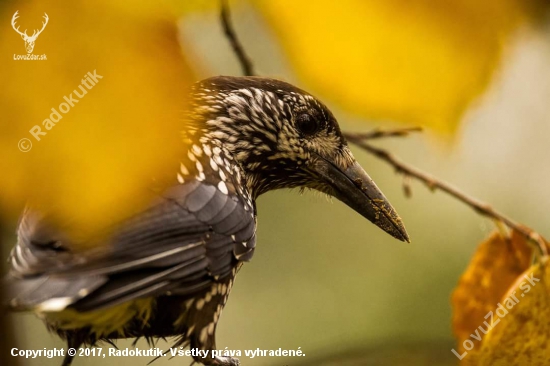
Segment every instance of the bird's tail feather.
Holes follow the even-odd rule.
[[[4,280],[2,286],[7,304],[12,310],[21,311],[33,309],[42,312],[52,312],[64,310],[69,305],[74,303],[99,287],[107,281],[107,276],[66,276],[44,275],[28,278],[18,278],[8,275]]]

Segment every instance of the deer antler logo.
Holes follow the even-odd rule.
[[[41,33],[44,29],[48,23],[49,18],[46,12],[44,16],[45,21],[42,24],[42,29],[38,30],[34,30],[33,34],[29,37],[26,33],[26,29],[24,32],[19,31],[19,27],[16,24],[16,19],[19,18],[17,10],[12,18],[11,24],[14,30],[19,34],[20,34],[25,43],[25,47],[28,54],[32,53],[37,38]]]

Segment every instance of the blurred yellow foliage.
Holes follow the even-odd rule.
[[[117,220],[143,205],[154,179],[163,179],[165,175],[175,179],[182,144],[180,134],[186,101],[187,89],[195,80],[178,40],[174,2],[166,2],[56,1],[50,0],[4,4],[0,10],[4,21],[18,11],[17,24],[31,36],[33,29],[39,29],[45,12],[49,18],[49,23],[37,39],[33,54],[46,54],[47,61],[5,60],[12,55],[27,54],[22,39],[10,26],[2,27],[0,51],[4,58],[0,105],[3,115],[0,121],[0,167],[3,177],[0,181],[0,208],[10,219],[19,213],[28,198],[33,205],[46,208],[64,223],[69,222],[71,226],[92,230]],[[88,72],[102,76],[81,100],[74,95]],[[31,151],[23,152],[18,149],[18,140],[27,138],[32,144]],[[78,101],[65,113],[60,113],[61,105],[72,96]],[[39,135],[40,142],[29,132],[37,124],[46,135]],[[46,124],[52,113],[57,121],[48,131]],[[60,114],[61,118],[55,116],[52,107]]]
[[[515,27],[528,17],[537,0],[513,0],[385,0],[320,0],[316,1],[300,0],[255,0],[257,4],[274,27],[296,70],[304,82],[323,96],[337,102],[343,107],[369,118],[388,119],[423,125],[445,133],[453,132],[468,103],[483,91],[499,61],[503,44]]]

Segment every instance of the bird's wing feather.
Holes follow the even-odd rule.
[[[93,310],[141,297],[157,295],[169,291],[191,295],[207,286],[217,278],[222,278],[230,274],[237,261],[246,261],[251,258],[255,245],[255,214],[251,203],[233,190],[222,192],[214,182],[191,180],[183,184],[170,188],[146,210],[126,221],[103,248],[103,251],[91,253],[74,253],[58,243],[58,236],[43,234],[48,231],[38,230],[40,217],[28,211],[21,221],[18,232],[18,242],[11,255],[10,296],[12,307],[27,308],[46,303],[62,306],[71,305],[79,310]],[[57,298],[65,301],[52,302]]]

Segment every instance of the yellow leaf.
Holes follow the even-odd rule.
[[[499,232],[493,232],[478,248],[468,267],[460,279],[459,283],[452,296],[453,316],[453,330],[456,336],[458,345],[457,352],[461,355],[464,351],[463,342],[468,339],[478,347],[480,340],[472,339],[470,335],[487,320],[485,316],[491,311],[495,311],[498,303],[520,274],[530,267],[532,252],[532,248],[526,241],[524,236],[514,231],[510,240],[502,237]]]
[[[550,335],[550,270],[548,258],[541,264],[537,264],[530,268],[523,274],[518,276],[517,280],[500,302],[507,305],[506,312],[500,311],[504,316],[500,317],[495,315],[494,326],[485,337],[480,349],[473,352],[463,360],[464,365],[479,366],[539,366],[548,365],[550,358],[550,347],[548,347]]]
[[[23,2],[1,7],[2,20],[10,19],[18,11],[17,25],[31,35],[33,29],[40,29],[46,12],[49,22],[36,40],[33,54],[47,56],[45,61],[9,60],[3,63],[2,87],[0,91],[0,108],[4,116],[0,120],[0,170],[5,178],[0,180],[0,208],[11,217],[18,214],[26,201],[54,213],[56,218],[75,227],[93,230],[124,217],[144,204],[154,180],[166,177],[175,180],[183,145],[180,136],[188,88],[194,80],[185,50],[180,49],[173,6],[166,3],[93,1],[74,1],[60,2],[51,0]],[[27,55],[23,40],[10,26],[1,29],[0,54],[5,55]],[[30,133],[32,128],[39,128],[42,134]],[[19,150],[30,148],[27,153]]]
[[[428,126],[443,132],[452,132],[469,102],[484,90],[499,60],[503,43],[518,24],[524,19],[536,0],[450,0],[446,1],[434,0],[320,0],[316,1],[294,0],[260,1],[256,2],[276,31],[298,75],[310,88],[346,108],[369,118],[390,119]]]

